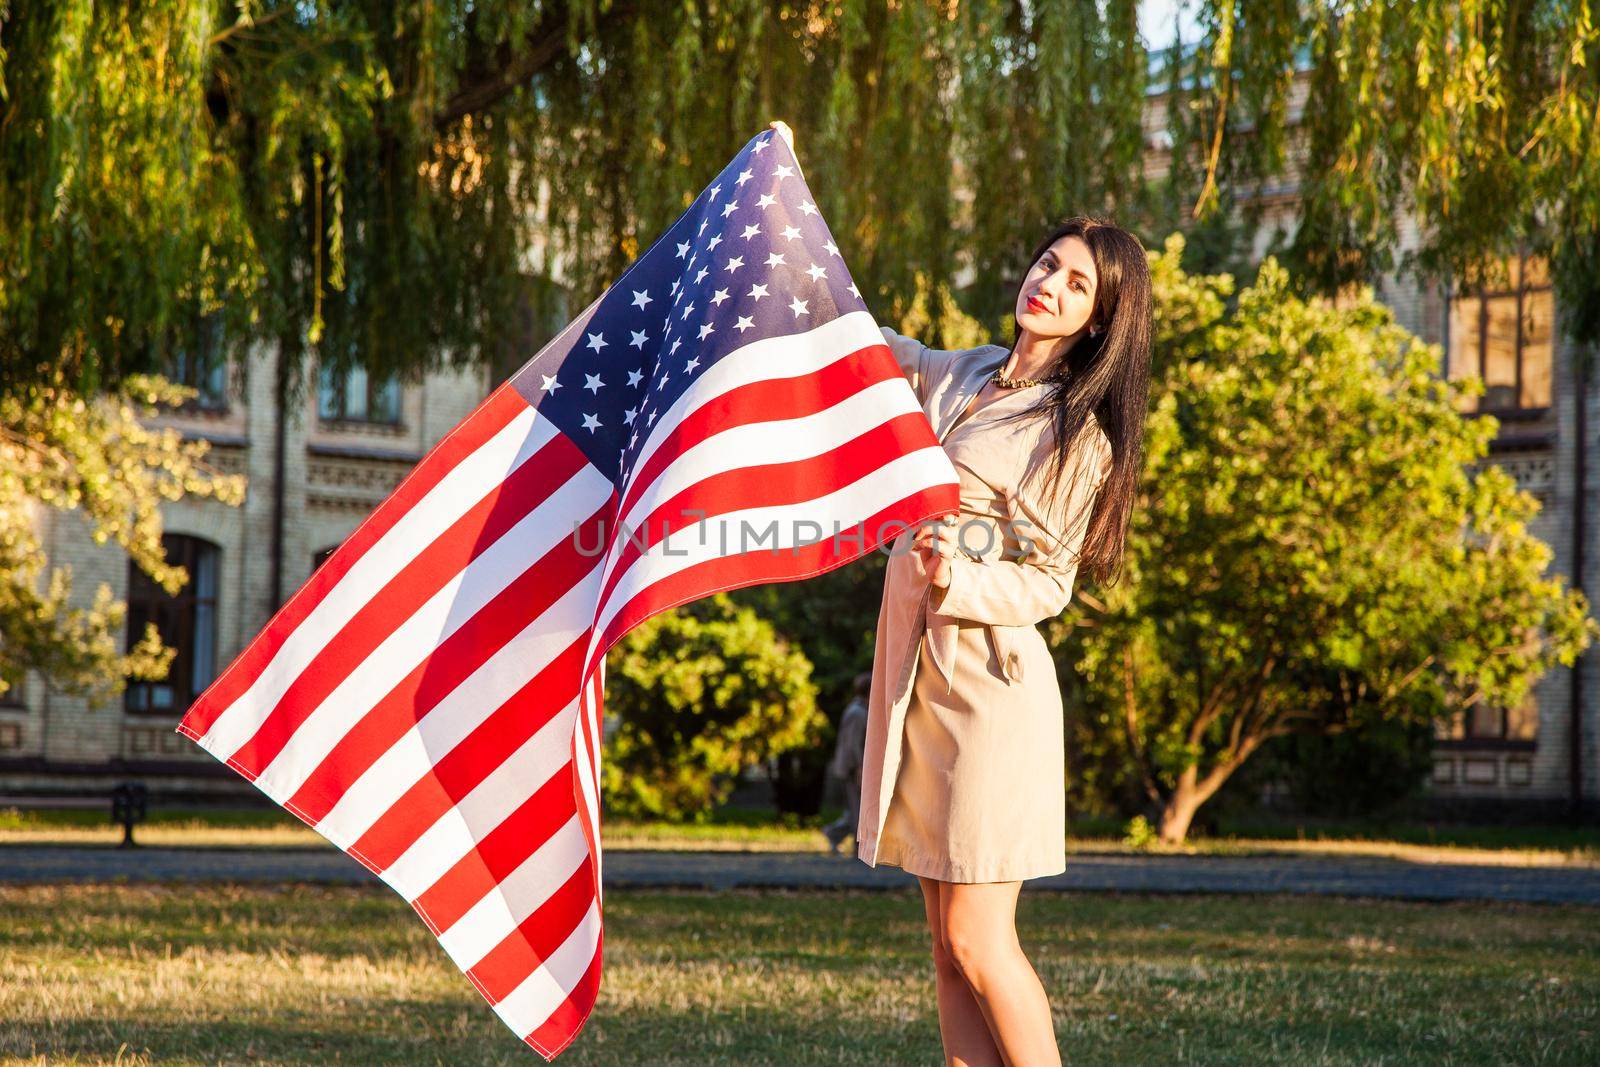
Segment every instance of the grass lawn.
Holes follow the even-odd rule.
[[[1221,855],[1276,854],[1384,857],[1418,863],[1445,862],[1527,866],[1600,866],[1600,827],[1494,827],[1255,820],[1224,824],[1218,836],[1195,837],[1179,848],[1151,847],[1147,851]],[[822,852],[828,845],[817,827],[833,820],[839,812],[833,808],[809,820],[776,817],[770,811],[727,806],[700,825],[608,819],[601,821],[605,848]],[[135,833],[140,843],[157,846],[327,847],[323,838],[284,810],[266,807],[244,810],[155,809]],[[0,844],[112,844],[121,840],[121,829],[110,824],[105,810],[24,810],[0,807]],[[1071,852],[1130,853],[1140,851],[1122,842],[1120,827],[1112,820],[1085,820],[1069,827],[1067,847]]]
[[[1025,889],[1018,914],[1023,941],[1052,998],[1064,1060],[1073,1065],[1268,1064],[1592,1065],[1600,1062],[1600,910],[1573,907],[1413,904],[1328,898],[1065,895]],[[545,1062],[507,1032],[411,911],[386,888],[95,887],[0,888],[0,1064],[528,1064]],[[565,1064],[938,1064],[940,1053],[923,911],[915,892],[612,892],[607,893],[606,968],[598,1007],[578,1040],[556,1061]]]

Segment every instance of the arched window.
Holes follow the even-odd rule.
[[[176,595],[170,595],[135,564],[130,562],[127,622],[129,648],[141,638],[147,622],[154,622],[164,643],[177,650],[166,679],[159,681],[130,681],[125,693],[125,710],[136,714],[182,714],[216,676],[217,617],[220,551],[216,545],[202,539],[180,534],[168,534],[161,539],[168,563],[185,566],[190,579]]]

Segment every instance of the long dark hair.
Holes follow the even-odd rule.
[[[1022,278],[1054,243],[1067,235],[1082,238],[1091,253],[1098,277],[1095,305],[1088,325],[1101,327],[1098,336],[1085,331],[1078,340],[1059,353],[1041,377],[1065,370],[1065,379],[1045,386],[1038,401],[1010,417],[1045,415],[1051,419],[1053,446],[1048,478],[1052,508],[1063,488],[1063,471],[1092,414],[1112,446],[1112,468],[1098,494],[1080,552],[1080,566],[1103,585],[1120,573],[1127,527],[1142,465],[1143,440],[1149,388],[1153,298],[1146,250],[1136,236],[1107,219],[1079,215],[1060,222],[1035,246]],[[1021,332],[1018,327],[1010,349],[1014,353]]]

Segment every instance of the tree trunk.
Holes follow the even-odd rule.
[[[1177,786],[1169,797],[1161,814],[1158,829],[1159,840],[1164,844],[1173,845],[1180,844],[1186,839],[1193,817],[1206,797],[1202,796],[1196,781],[1195,769],[1191,767],[1180,776]]]
[[[1174,789],[1167,800],[1159,821],[1158,832],[1162,844],[1176,845],[1184,842],[1194,816],[1203,803],[1212,797],[1243,758],[1239,757],[1212,768],[1203,780],[1199,778],[1198,767],[1190,766],[1181,773]]]
[[[1201,805],[1212,798],[1234,771],[1268,738],[1277,735],[1271,732],[1253,732],[1240,737],[1237,724],[1233,738],[1233,747],[1223,754],[1201,779],[1197,765],[1190,765],[1183,770],[1163,809],[1158,828],[1159,838],[1163,844],[1175,845],[1183,842],[1189,830],[1193,817]]]

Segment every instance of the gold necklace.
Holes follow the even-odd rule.
[[[990,381],[1002,388],[1010,389],[1033,386],[1063,380],[1066,375],[1061,372],[1042,378],[1009,378],[1004,375],[1003,370],[997,368],[991,377]]]

